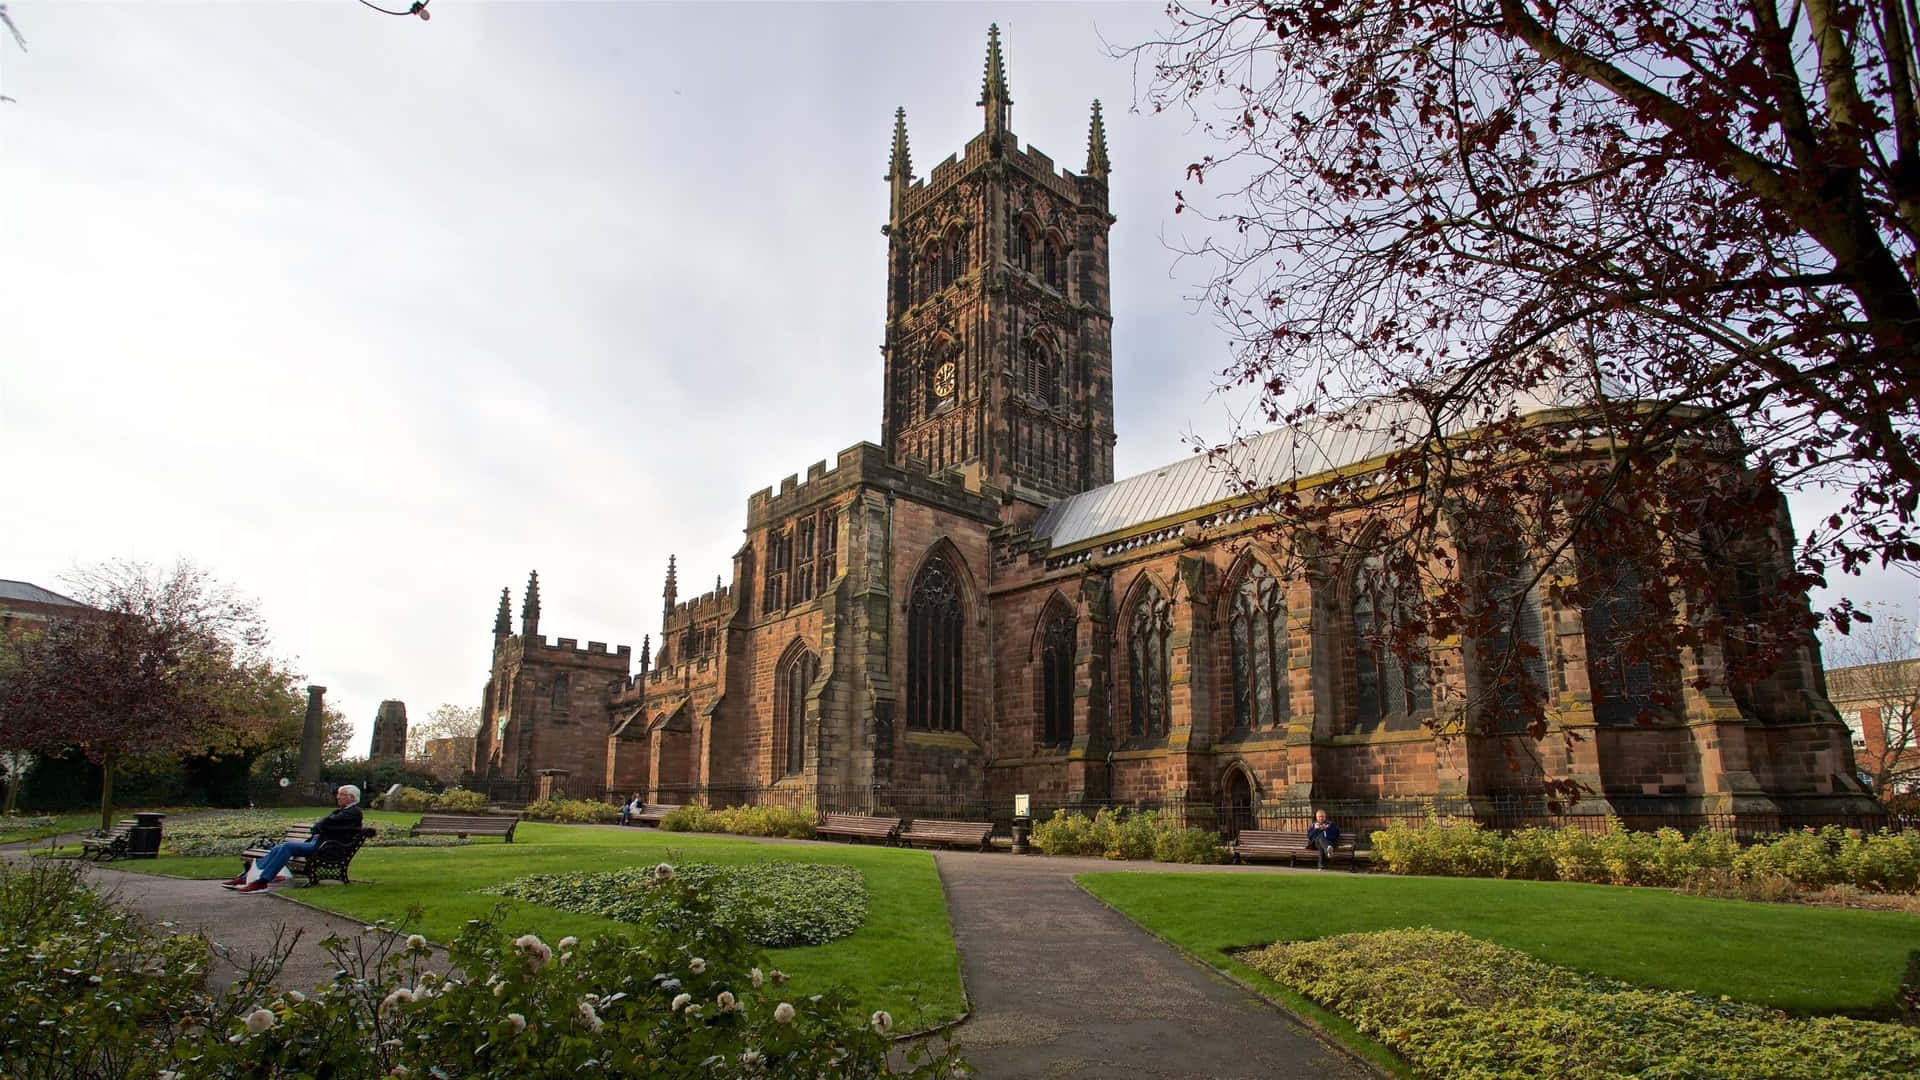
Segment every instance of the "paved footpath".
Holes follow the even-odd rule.
[[[1113,864],[1040,856],[946,852],[936,855],[972,1012],[951,1034],[985,1080],[1211,1080],[1311,1078],[1374,1080],[1378,1074],[1265,1000],[1181,955],[1073,884],[1071,875],[1095,870],[1285,873],[1271,868]],[[332,980],[336,967],[316,942],[330,935],[363,933],[362,923],[298,904],[301,889],[283,886],[265,894],[234,894],[214,884],[90,866],[87,873],[147,917],[202,931],[232,954],[230,960],[216,959],[211,981],[221,988],[235,981],[249,956],[269,952],[277,934],[303,935],[276,983],[284,988],[309,989]],[[0,856],[21,857],[25,845],[6,845]]]
[[[991,1080],[1038,1080],[1258,1078],[1371,1078],[1379,1075],[1263,999],[1184,957],[1073,884],[1071,874],[1116,867],[1075,859],[952,852],[936,855],[973,1013],[954,1033],[969,1061]]]

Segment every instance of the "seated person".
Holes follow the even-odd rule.
[[[621,806],[619,813],[618,824],[623,825],[628,824],[632,816],[640,813],[643,808],[643,803],[637,793],[631,800]]]
[[[1340,833],[1338,826],[1330,820],[1325,810],[1316,810],[1314,820],[1307,833],[1307,845],[1316,851],[1318,868],[1324,869],[1328,857],[1333,851],[1339,839]]]
[[[297,856],[312,856],[322,843],[329,841],[351,842],[362,827],[361,790],[353,785],[343,785],[336,790],[337,809],[313,824],[309,840],[283,842],[275,845],[255,865],[255,880],[248,882],[246,872],[222,884],[224,888],[247,893],[264,891],[288,861]]]

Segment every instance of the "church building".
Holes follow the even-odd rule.
[[[1276,551],[1254,500],[1202,454],[1116,482],[1107,143],[1098,101],[1092,103],[1084,165],[1071,172],[1009,130],[1011,97],[997,29],[988,31],[981,132],[921,179],[913,174],[905,112],[896,113],[888,173],[888,292],[879,443],[861,443],[747,498],[745,536],[726,583],[685,598],[669,561],[657,649],[643,648],[634,672],[629,648],[541,636],[537,577],[529,582],[517,635],[502,591],[474,761],[477,785],[560,779],[579,790],[657,802],[758,803],[1004,818],[1020,793],[1037,809],[1114,804],[1185,807],[1193,820],[1270,821],[1334,804],[1352,818],[1425,800],[1484,817],[1538,803],[1540,777],[1575,782],[1587,793],[1575,810],[1638,817],[1763,820],[1872,811],[1857,782],[1847,730],[1826,700],[1813,638],[1758,690],[1734,691],[1711,642],[1679,659],[1661,715],[1649,723],[1645,677],[1606,668],[1605,615],[1529,594],[1520,628],[1537,651],[1553,734],[1539,741],[1505,728],[1439,737],[1433,726],[1437,682],[1473,679],[1470,642],[1434,641],[1429,659],[1403,658],[1374,644],[1399,588],[1365,558]],[[1316,473],[1365,463],[1379,452],[1357,440],[1307,444],[1283,429],[1246,442],[1241,452],[1269,478],[1309,484]],[[1510,745],[1527,739],[1531,769],[1515,769]]]

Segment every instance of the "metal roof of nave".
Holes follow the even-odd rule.
[[[1367,462],[1408,444],[1405,432],[1422,430],[1426,414],[1421,404],[1402,396],[1376,398],[1348,412],[1252,436],[1228,447],[1224,461],[1203,453],[1059,500],[1046,509],[1033,527],[1033,538],[1048,540],[1056,550],[1213,505],[1267,487]],[[1527,415],[1578,404],[1578,394],[1544,389],[1513,400],[1511,414]],[[1481,405],[1457,413],[1442,425],[1448,435],[1489,424],[1510,410]]]

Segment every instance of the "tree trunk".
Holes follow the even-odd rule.
[[[116,760],[109,756],[102,764],[101,830],[111,829],[112,824],[112,799]]]

